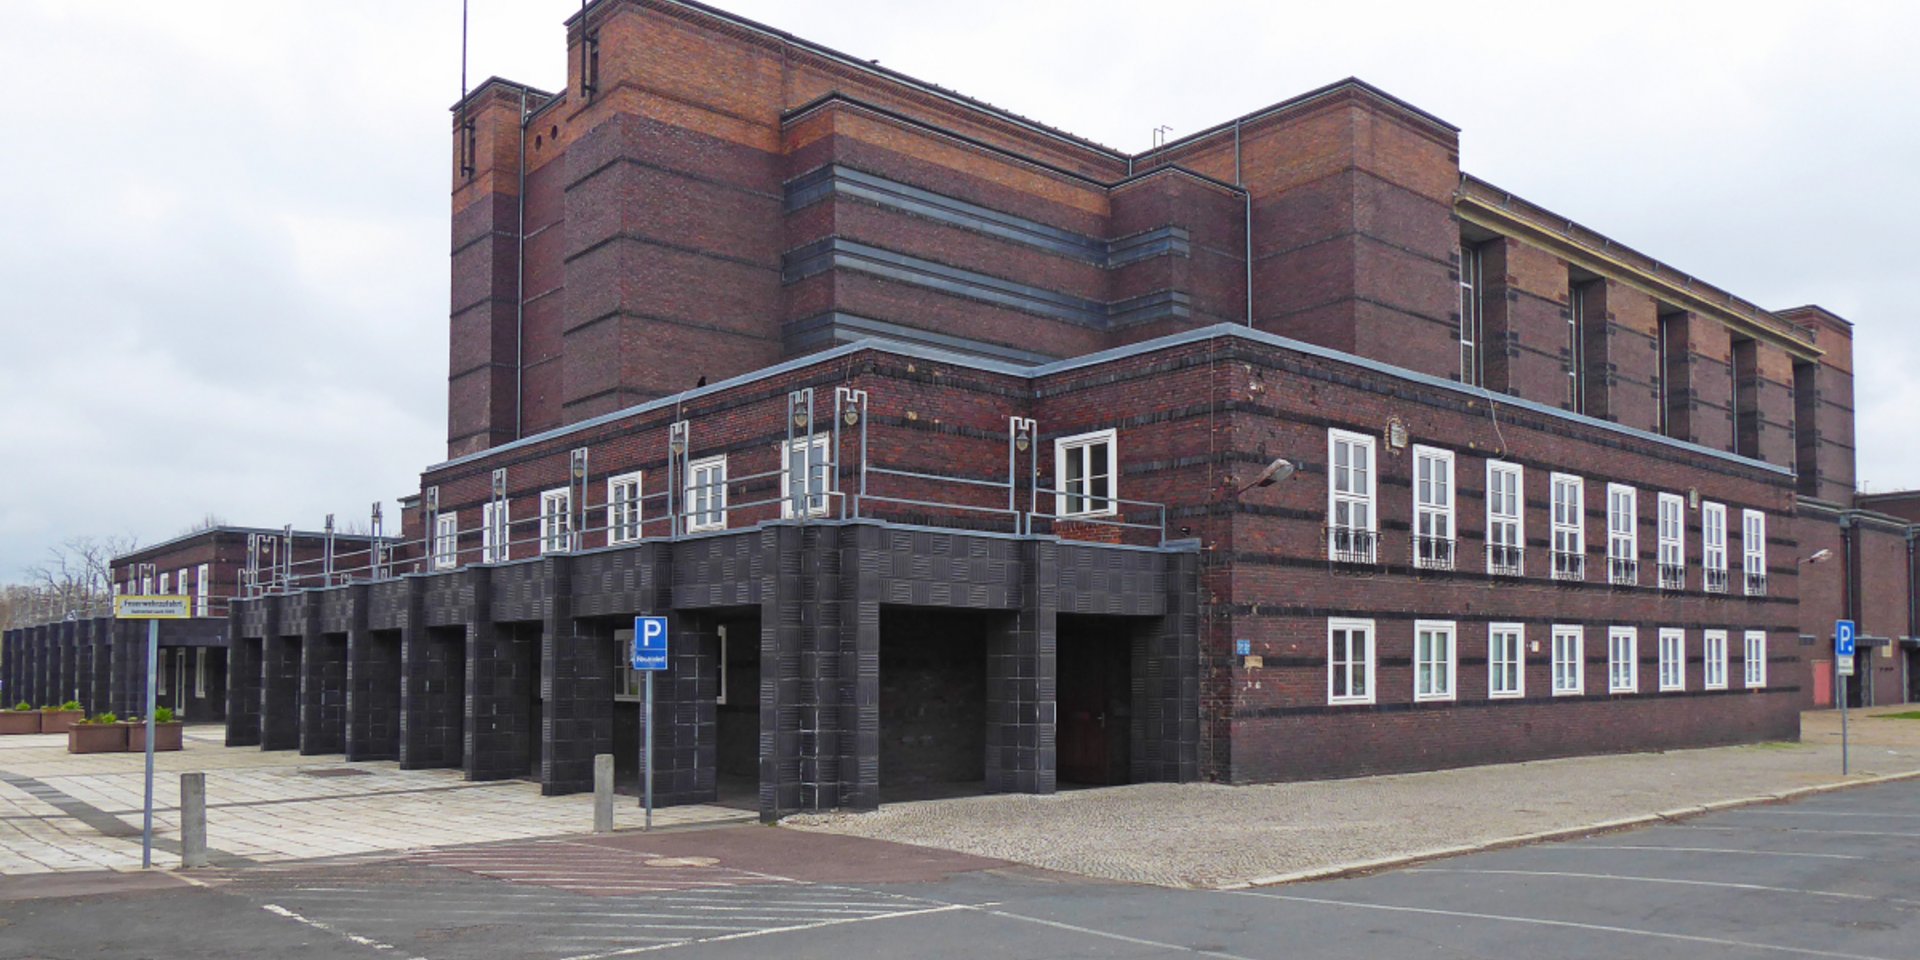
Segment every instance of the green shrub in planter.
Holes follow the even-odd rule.
[[[76,700],[70,700],[61,705],[58,709],[68,711],[79,711],[83,710],[82,704]]]
[[[120,722],[116,714],[112,712],[104,712],[94,716],[89,720],[84,720],[79,722],[93,724],[112,724]]]
[[[157,724],[164,724],[174,722],[176,718],[173,709],[169,707],[161,706],[155,708],[154,715],[154,722]]]
[[[14,705],[10,710],[21,712],[26,712],[31,711],[35,708],[29,702],[23,700]]]

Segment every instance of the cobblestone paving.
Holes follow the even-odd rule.
[[[1594,825],[1717,802],[1751,798],[1841,781],[1838,715],[1824,711],[1805,714],[1801,742],[1531,762],[1349,780],[1253,786],[1147,784],[1037,796],[999,795],[884,805],[878,813],[794,816],[782,821],[787,826],[923,845],[1101,878],[1176,886],[1224,887],[1286,874]],[[1901,710],[1897,707],[1852,713],[1853,780],[1920,770],[1920,721],[1871,716]]]
[[[588,831],[592,821],[591,794],[541,798],[537,784],[521,781],[469,783],[455,770],[401,770],[392,762],[346,762],[339,756],[299,756],[294,752],[225,747],[218,727],[188,728],[184,751],[156,754],[155,835],[159,845],[178,840],[179,773],[203,770],[207,775],[209,845],[219,858],[272,862],[410,850],[451,844],[544,837]],[[0,737],[0,875],[140,867],[144,756],[140,754],[68,755],[63,735]],[[711,806],[685,806],[655,811],[656,827],[750,818],[745,811]],[[644,815],[629,796],[616,804],[616,829],[638,828]],[[178,858],[156,852],[155,864],[172,866]],[[90,824],[74,813],[81,807],[95,820]]]

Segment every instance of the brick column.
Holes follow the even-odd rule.
[[[345,753],[345,741],[347,682],[347,635],[342,633],[325,633],[318,628],[317,617],[310,614],[308,628],[300,645],[300,662],[298,680],[298,736],[299,752],[304,755]],[[315,595],[309,608],[318,608],[319,600]]]
[[[229,612],[226,675],[226,745],[231,746],[247,746],[260,744],[262,659],[261,640],[243,636],[241,627],[246,609],[264,601],[234,601]]]
[[[1021,606],[1005,626],[988,633],[986,791],[1051,794],[1056,789],[1056,631],[1059,589],[1058,545],[1048,541],[1033,541],[1023,545]]]
[[[401,669],[399,638],[390,634],[377,635],[369,629],[370,586],[360,585],[352,588],[354,594],[346,639],[346,722],[344,752],[348,761],[393,760],[398,758]]]
[[[425,600],[428,577],[409,577],[408,582],[408,610],[401,633],[401,687],[399,761],[403,769],[458,767],[462,766],[465,701],[464,638],[450,630],[435,630],[426,626]]]
[[[837,535],[836,629],[832,654],[837,661],[837,689],[844,694],[834,704],[840,761],[838,806],[859,810],[873,810],[879,807],[879,768],[880,746],[879,713],[880,578],[877,567],[862,559],[883,549],[882,527],[864,524],[833,529]]]
[[[132,716],[143,711],[147,657],[147,621],[133,620],[115,621],[113,629],[112,686],[111,710],[121,716]]]
[[[299,745],[299,699],[302,635],[305,603],[295,608],[287,596],[268,598],[269,612],[262,650],[262,661],[260,745],[265,750],[296,749]]]
[[[1136,701],[1130,733],[1130,779],[1136,782],[1154,781],[1189,782],[1199,778],[1198,746],[1200,738],[1199,555],[1196,551],[1166,555],[1166,613],[1134,633],[1134,654]]]
[[[772,822],[784,814],[803,810],[801,713],[807,706],[803,684],[803,605],[799,527],[782,525],[762,528],[756,539],[762,556],[761,653],[760,698],[761,730],[759,750],[760,810],[763,821]]]
[[[583,636],[574,619],[574,559],[557,557],[549,559],[547,576],[551,601],[542,620],[540,697],[545,708],[539,776],[543,793],[550,796],[591,790],[593,785],[593,756],[612,751],[613,677],[606,642],[595,636]],[[668,550],[649,544],[618,558],[641,564],[657,564],[653,583],[664,584]]]
[[[538,695],[540,678],[525,645],[539,641],[522,638],[526,629],[518,625],[499,625],[492,621],[492,568],[478,567],[459,575],[470,577],[473,601],[466,628],[466,666],[465,746],[462,762],[467,778],[476,781],[524,777],[530,772],[533,747],[531,701]]]
[[[0,633],[0,699],[5,701],[0,706],[9,708],[19,701],[20,683],[18,678],[20,657],[17,630],[6,630]]]

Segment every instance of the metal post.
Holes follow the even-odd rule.
[[[205,774],[201,772],[181,773],[180,785],[181,801],[181,867],[186,868],[204,867],[208,864],[206,826]]]
[[[154,714],[156,703],[157,659],[159,624],[158,619],[149,619],[148,624],[147,663],[147,678],[145,702],[145,770],[144,787],[143,850],[142,861],[143,869],[152,867],[154,768]]]
[[[1834,673],[1837,690],[1836,694],[1840,707],[1842,727],[1842,768],[1843,776],[1850,776],[1850,764],[1848,734],[1848,711],[1846,678],[1842,676],[1838,668],[1838,656],[1836,656]]]
[[[593,833],[600,834],[613,832],[614,824],[614,805],[613,801],[615,772],[614,758],[613,754],[597,754],[594,758],[594,820]]]
[[[643,802],[645,813],[644,829],[650,830],[652,825],[654,772],[653,757],[654,695],[653,670],[645,671],[644,692],[644,730],[643,751],[644,791]]]

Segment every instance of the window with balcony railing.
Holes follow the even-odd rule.
[[[1766,596],[1768,591],[1768,576],[1763,573],[1747,573],[1745,576],[1746,596]]]
[[[1455,568],[1454,551],[1454,541],[1450,538],[1417,535],[1413,536],[1413,561],[1416,568],[1428,570],[1451,570]]]
[[[1685,589],[1686,581],[1686,570],[1683,564],[1661,563],[1658,570],[1659,585],[1661,589],[1676,591]]]
[[[1704,590],[1709,593],[1726,593],[1728,588],[1728,572],[1724,569],[1715,569],[1709,568],[1704,571],[1703,584]]]
[[[1524,575],[1524,551],[1522,547],[1496,543],[1492,543],[1487,545],[1487,566],[1489,574],[1497,576],[1507,576],[1518,577]]]
[[[1377,563],[1377,537],[1374,531],[1330,524],[1327,530],[1330,558],[1334,563],[1360,565],[1372,565]]]
[[[1608,569],[1609,583],[1613,585],[1636,585],[1638,581],[1638,563],[1636,559],[1613,557],[1608,559]]]
[[[1554,580],[1575,581],[1585,580],[1585,554],[1556,550],[1551,555],[1552,576]]]

